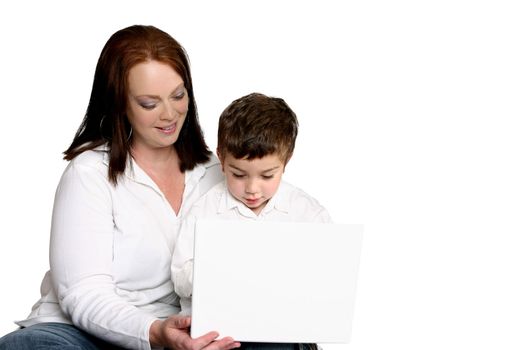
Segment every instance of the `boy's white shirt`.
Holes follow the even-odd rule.
[[[329,214],[324,207],[320,205],[318,201],[300,189],[284,181],[281,182],[277,191],[258,215],[230,194],[225,180],[216,185],[207,193],[195,203],[184,220],[182,220],[178,238],[176,242],[171,265],[172,279],[175,291],[181,297],[181,313],[191,315],[191,303],[193,272],[193,250],[195,222],[200,219],[241,220],[286,222],[307,222],[328,223],[332,222]]]

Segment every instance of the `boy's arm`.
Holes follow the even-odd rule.
[[[191,260],[187,260],[179,271],[173,278],[174,288],[175,292],[182,298],[190,298],[192,294],[193,270],[193,259],[189,259]]]
[[[181,297],[190,297],[192,293],[193,269],[193,255],[194,233],[194,229],[196,220],[194,215],[188,215],[186,219],[182,222],[177,240],[176,240],[171,263],[171,274],[175,292]]]

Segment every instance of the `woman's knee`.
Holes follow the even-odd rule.
[[[64,324],[52,323],[43,323],[16,330],[0,338],[0,350],[22,350],[53,349],[76,350],[87,350],[96,349],[90,341],[78,330],[73,326]]]

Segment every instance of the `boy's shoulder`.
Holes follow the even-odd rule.
[[[279,192],[279,199],[280,205],[284,208],[286,208],[292,220],[297,221],[311,221],[330,222],[331,220],[330,216],[324,206],[315,198],[302,189],[285,181],[281,181]]]
[[[313,205],[320,205],[319,201],[314,197],[302,189],[286,181],[282,180],[279,189],[280,194],[283,199],[309,203]]]
[[[220,181],[214,185],[193,204],[190,210],[190,215],[202,217],[207,216],[211,212],[216,212],[219,206],[221,200],[226,193],[227,192],[227,188],[224,181]]]

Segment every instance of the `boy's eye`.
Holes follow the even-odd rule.
[[[243,174],[233,173],[231,174],[236,178],[243,178],[244,176]]]
[[[262,178],[266,180],[272,179],[274,177],[273,173],[272,175],[263,175]]]

